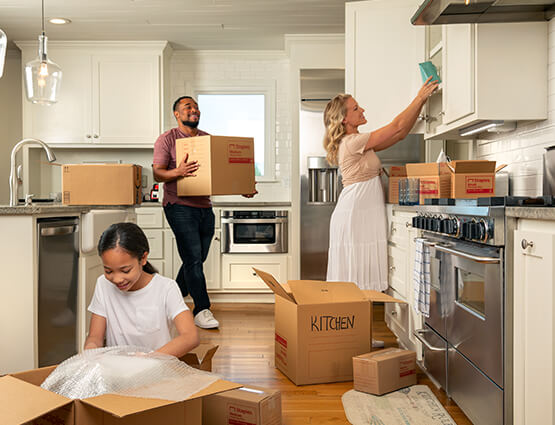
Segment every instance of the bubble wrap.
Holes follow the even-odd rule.
[[[220,378],[220,376],[193,368],[173,356],[156,353],[145,354],[150,350],[141,347],[129,346],[118,346],[86,350],[64,361],[46,378],[41,387],[72,399],[83,399],[109,393],[138,397],[153,398],[176,401],[180,401],[205,388]]]

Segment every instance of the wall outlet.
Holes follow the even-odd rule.
[[[148,176],[146,175],[142,175],[142,179],[141,184],[142,188],[147,188],[148,186]]]

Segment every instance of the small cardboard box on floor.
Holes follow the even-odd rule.
[[[451,161],[448,165],[452,173],[451,180],[451,198],[469,198],[490,197],[495,195],[495,173],[504,167],[504,165],[496,167],[496,161],[476,160],[458,160],[456,161]]]
[[[353,379],[352,357],[369,352],[371,348],[372,310],[372,303],[376,301],[405,303],[380,292],[372,291],[361,291],[354,283],[299,280],[281,284],[269,273],[254,269],[257,274],[272,290],[275,294],[275,366],[297,385],[349,381]]]
[[[281,425],[281,393],[277,390],[273,390],[252,386],[247,386],[205,397],[203,400],[203,425],[227,425],[232,424],[243,425]]]
[[[420,180],[419,189],[419,201],[420,205],[424,205],[424,200],[428,198],[449,198],[451,194],[451,171],[447,165],[448,164],[443,162],[439,163],[432,162],[434,163],[410,163],[406,164],[407,176],[409,178],[417,178]]]
[[[388,173],[389,174],[388,181],[388,203],[399,204],[399,180],[407,177],[407,172],[405,166],[391,166]]]
[[[177,180],[177,192],[179,196],[241,195],[255,193],[254,138],[218,136],[207,135],[180,139],[176,139],[176,164],[180,164],[188,153],[188,161],[198,161],[200,166],[194,176],[181,178]]]
[[[416,353],[412,351],[395,348],[388,348],[357,356],[352,358],[354,378],[354,389],[360,391],[377,395],[381,395],[405,387],[416,384]]]
[[[62,166],[62,201],[64,205],[129,205],[140,204],[142,200],[141,182],[142,178],[142,167],[134,164],[67,164]]]
[[[5,425],[18,425],[30,422],[34,424],[79,425],[150,425],[154,424],[175,425],[202,425],[202,400],[207,396],[241,387],[241,385],[227,381],[219,380],[185,400],[178,402],[159,399],[131,397],[113,394],[108,394],[81,400],[73,400],[41,388],[41,384],[57,366],[51,366],[0,377],[0,424]],[[212,347],[206,350],[202,349],[198,354],[203,359],[216,349]]]

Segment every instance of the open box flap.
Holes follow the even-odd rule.
[[[29,422],[45,414],[61,407],[72,403],[72,400],[15,377],[7,375],[0,378],[0,422],[3,424],[19,424]]]
[[[267,285],[276,295],[281,297],[294,303],[295,303],[295,299],[291,294],[287,293],[281,284],[270,274],[254,268],[253,269],[255,272]]]
[[[437,176],[441,174],[446,174],[451,173],[446,163],[432,163],[406,163],[407,177],[432,176]]]
[[[453,169],[455,173],[495,173],[496,165],[496,161],[478,160],[456,160],[451,162],[450,164]]]
[[[211,360],[215,354],[219,346],[211,344],[201,344],[190,351],[181,357],[180,356],[180,360],[185,362],[190,365],[194,365],[203,366]]]
[[[55,370],[57,366],[55,365],[53,366],[49,366],[31,370],[10,374],[12,376],[16,378],[35,385],[40,386],[49,375]]]
[[[146,411],[152,409],[177,403],[179,402],[168,400],[158,399],[126,396],[114,394],[105,394],[103,395],[81,400],[84,403],[104,411],[120,418],[126,416]],[[190,396],[185,400],[189,400],[241,387],[241,385],[231,382],[222,380],[218,380],[202,390]]]
[[[394,298],[384,293],[376,291],[370,290],[362,290],[363,294],[364,294],[365,298],[371,302],[397,303],[406,304],[406,301]]]
[[[349,302],[366,301],[366,298],[361,290],[352,282],[334,282],[320,281],[296,280],[287,282],[290,287],[293,294],[299,305],[336,303]]]

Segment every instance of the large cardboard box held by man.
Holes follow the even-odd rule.
[[[420,180],[419,189],[419,202],[422,206],[427,198],[449,198],[451,193],[451,172],[446,163],[443,162],[439,163],[410,163],[406,164],[406,169],[408,178],[417,178]]]
[[[203,398],[203,425],[227,425],[232,424],[243,425],[281,425],[281,393],[277,390],[273,390],[252,386],[247,386],[223,392]]]
[[[41,388],[41,384],[56,366],[47,367],[0,377],[0,424],[5,425],[18,425],[27,423],[40,424],[73,425],[147,425],[155,424],[174,425],[202,425],[202,398],[206,396],[240,387],[241,385],[223,380],[219,380],[183,401],[177,402],[160,399],[131,397],[112,394],[108,394],[81,400],[73,400]]]
[[[388,348],[381,350],[353,357],[354,389],[360,391],[377,395],[381,395],[405,387],[416,384],[417,380],[416,375],[416,353],[412,351],[395,348]]]
[[[134,164],[67,164],[62,166],[62,201],[64,205],[129,205],[140,204],[142,200],[141,182],[142,176],[142,167]]]
[[[195,172],[195,176],[179,178],[177,182],[177,192],[179,196],[241,195],[255,193],[254,139],[250,138],[238,137],[216,136],[207,135],[180,139],[176,139],[176,163],[178,167],[188,153],[188,161],[198,161],[200,168]]]
[[[371,347],[372,303],[377,299],[384,302],[404,302],[375,291],[362,291],[352,282],[331,282],[302,280],[288,281],[287,285],[278,283],[273,276],[260,270],[254,269],[257,274],[272,290],[275,294],[275,366],[297,385],[350,381],[353,377],[352,357],[370,351]]]

